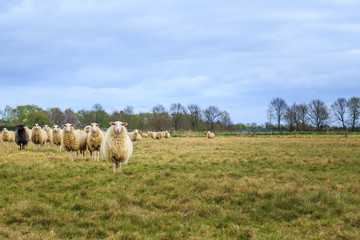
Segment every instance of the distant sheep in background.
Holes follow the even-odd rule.
[[[20,146],[20,150],[24,149],[26,145],[27,145],[29,141],[29,137],[27,132],[24,127],[26,126],[24,124],[20,124],[18,125],[17,126],[17,131],[15,135],[15,140],[16,144]]]
[[[115,121],[117,122],[110,122],[111,127],[107,131],[101,145],[101,152],[104,158],[111,163],[113,163],[113,169],[114,173],[121,173],[121,164],[126,164],[132,155],[133,149],[133,145],[131,140],[127,133],[125,126],[127,126],[126,122]]]
[[[36,145],[36,149],[39,149],[41,145],[44,145],[46,143],[47,139],[47,135],[45,131],[38,125],[40,124],[34,124],[34,127],[32,128],[31,137],[31,141]]]
[[[58,147],[57,152],[60,152],[61,154],[62,140],[62,132],[63,132],[58,125],[54,125],[52,128],[52,138],[51,142]]]
[[[170,138],[170,133],[167,131],[165,131],[165,138]]]
[[[141,134],[142,138],[148,138],[148,134],[147,133],[143,133]]]
[[[7,128],[4,128],[2,132],[3,140],[5,142],[14,142],[15,140],[15,133],[12,131],[7,130]]]
[[[135,129],[133,133],[132,133],[130,137],[132,141],[141,141],[142,139],[142,138],[137,129]]]
[[[93,154],[92,154],[94,151],[94,160],[95,160],[99,161],[100,151],[101,144],[104,137],[103,131],[99,128],[100,124],[95,123],[91,123],[89,127],[90,127],[90,131],[87,136],[87,146],[90,152],[91,158],[92,161],[93,159]]]
[[[74,125],[69,123],[63,125],[64,129],[63,130],[63,148],[68,152],[69,160],[69,161],[74,161],[73,153],[76,152],[77,156],[77,160],[78,158],[78,152],[80,148],[80,135],[79,131],[74,130]]]
[[[207,135],[208,139],[213,139],[215,136],[215,134],[209,131],[208,130]]]

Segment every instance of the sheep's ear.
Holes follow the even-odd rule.
[[[72,127],[74,127],[74,124],[69,125]]]
[[[113,122],[108,123],[111,125],[115,125],[115,123]]]
[[[129,123],[124,122],[120,125],[125,126],[129,125],[127,124]]]
[[[100,126],[102,124],[98,123],[97,126]]]
[[[65,124],[63,124],[62,127],[65,127]]]
[[[90,126],[91,124],[92,123],[87,124]]]

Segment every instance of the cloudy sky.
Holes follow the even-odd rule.
[[[82,109],[91,109],[95,103],[99,103],[110,113],[114,110],[120,110],[128,105],[134,107],[135,112],[149,111],[158,103],[168,108],[172,102],[186,105],[195,103],[204,108],[213,105],[229,112],[234,123],[265,123],[266,119],[266,110],[273,97],[283,97],[289,104],[307,102],[319,98],[329,105],[339,97],[360,96],[360,0],[319,0],[315,1],[261,0],[246,1],[230,0],[184,0],[180,1],[160,0],[151,1],[127,0],[51,0],[0,0],[0,110],[7,105],[14,107],[27,104],[35,104],[45,109],[50,107],[71,108],[76,111]]]

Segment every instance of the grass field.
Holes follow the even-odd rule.
[[[134,142],[134,153],[128,164],[122,167],[123,174],[113,175],[112,165],[104,161],[96,162],[87,159],[68,163],[66,153],[57,154],[54,146],[36,151],[34,144],[21,153],[15,144],[0,142],[0,239],[134,239],[360,239],[360,136],[345,138],[341,136],[306,136],[296,137],[277,136],[273,137],[218,137],[213,140],[197,137],[190,137]]]

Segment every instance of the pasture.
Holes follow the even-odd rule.
[[[347,138],[340,136],[306,136],[296,137],[279,136],[275,137],[217,137],[211,140],[203,137],[180,137],[157,140],[145,139],[141,142],[134,142],[134,152],[127,165],[122,166],[123,174],[113,175],[111,164],[103,160],[99,162],[91,161],[87,151],[86,159],[68,162],[67,152],[57,153],[55,147],[44,147],[38,152],[33,144],[23,151],[19,151],[15,143],[0,142],[0,239],[7,239],[222,239],[360,239],[360,137],[354,136]]]

